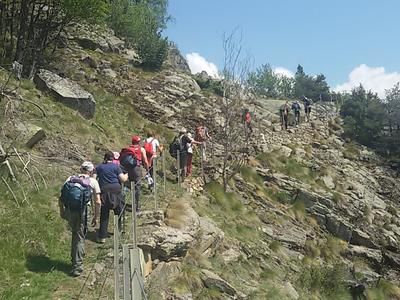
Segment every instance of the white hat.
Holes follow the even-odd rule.
[[[92,172],[94,170],[94,166],[92,162],[88,161],[84,161],[81,166],[81,170],[84,171]]]
[[[187,133],[187,131],[185,127],[182,127],[179,132],[180,133]]]

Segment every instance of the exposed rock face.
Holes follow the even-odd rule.
[[[76,83],[68,79],[60,77],[60,76],[52,72],[47,70],[41,69],[35,76],[34,80],[39,89],[46,90],[50,92],[54,96],[56,100],[73,109],[77,111],[86,118],[91,118],[94,116],[96,103],[92,95],[86,91],[80,86]]]
[[[186,60],[181,54],[178,48],[174,45],[170,45],[168,51],[167,58],[165,64],[166,64],[179,71],[190,74],[190,69],[188,64]]]
[[[226,281],[216,274],[208,270],[203,269],[202,272],[201,277],[204,284],[207,288],[213,289],[229,295],[234,296],[238,293],[237,292],[233,286],[232,286]]]
[[[80,24],[76,24],[68,28],[68,33],[67,38],[76,42],[83,48],[93,50],[99,49],[105,52],[115,52],[120,53],[125,47],[125,42],[115,36],[112,30],[100,30],[94,31],[87,25]]]

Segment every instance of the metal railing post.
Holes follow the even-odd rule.
[[[114,214],[114,288],[114,292],[115,300],[119,300],[120,298],[120,294],[119,273],[119,235],[118,220],[118,216]]]
[[[162,165],[163,171],[163,184],[164,194],[164,198],[166,195],[166,170],[165,157],[165,153],[162,153],[162,163],[163,167]]]
[[[137,226],[136,221],[137,213],[136,208],[137,210],[136,195],[136,183],[132,181],[131,184],[132,202],[132,240],[134,248],[138,247],[137,246]]]
[[[180,188],[180,177],[181,175],[180,171],[181,173],[180,164],[180,150],[178,150],[177,153],[177,164],[178,172],[177,170],[178,175],[177,173],[178,177],[178,188]]]
[[[155,205],[155,209],[156,211],[158,206],[157,203],[157,186],[156,179],[157,175],[156,173],[157,169],[157,165],[158,157],[154,158],[153,159],[153,187],[154,199]]]

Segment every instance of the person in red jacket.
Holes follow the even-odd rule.
[[[124,171],[128,173],[129,182],[134,182],[135,186],[136,211],[140,211],[140,204],[139,200],[141,184],[142,174],[142,166],[148,171],[149,165],[147,158],[145,149],[140,144],[141,140],[140,136],[136,135],[132,137],[132,144],[126,148],[122,149],[120,155],[120,162],[122,167]]]

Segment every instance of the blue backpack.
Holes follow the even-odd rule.
[[[79,211],[85,208],[91,198],[92,194],[92,190],[90,184],[90,179],[88,178],[76,176],[72,176],[63,186],[61,192],[61,196],[60,198],[65,207],[70,209],[72,211]]]

